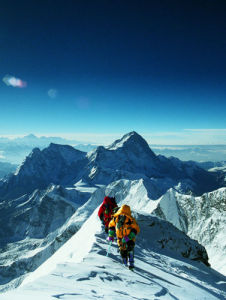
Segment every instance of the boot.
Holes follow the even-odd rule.
[[[134,254],[132,250],[130,253],[129,251],[129,269],[132,270],[134,269]]]

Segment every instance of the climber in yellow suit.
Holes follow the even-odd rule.
[[[114,241],[114,237],[116,233],[116,235],[119,248],[123,263],[126,267],[129,262],[129,268],[132,269],[134,268],[134,252],[135,240],[136,236],[140,231],[139,225],[137,224],[136,220],[132,217],[131,212],[130,206],[126,205],[122,205],[122,207],[113,215],[108,227],[109,228],[108,233],[108,241]]]

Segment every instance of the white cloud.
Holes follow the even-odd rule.
[[[188,131],[203,132],[214,132],[223,133],[221,132],[226,133],[226,129],[185,129],[183,130]]]
[[[0,159],[4,159],[6,157],[3,155],[3,151],[0,151]]]

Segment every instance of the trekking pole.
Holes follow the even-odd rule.
[[[110,241],[107,252],[106,256],[108,257],[108,253],[109,254],[112,243],[112,241]]]

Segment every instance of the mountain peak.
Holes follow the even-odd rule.
[[[29,139],[35,139],[38,137],[33,134],[29,134],[29,135],[24,136],[24,138]]]
[[[154,157],[155,155],[150,148],[148,144],[144,138],[136,132],[135,131],[131,131],[123,136],[122,138],[117,140],[109,146],[106,148],[109,150],[116,150],[121,148],[130,149],[136,149],[136,152],[145,152],[150,154],[151,153]]]
[[[128,144],[133,144],[139,142],[143,143],[146,142],[139,134],[134,131],[133,131],[126,134],[121,138],[115,141],[109,146],[107,148],[110,150],[116,150],[114,149],[122,147]]]

